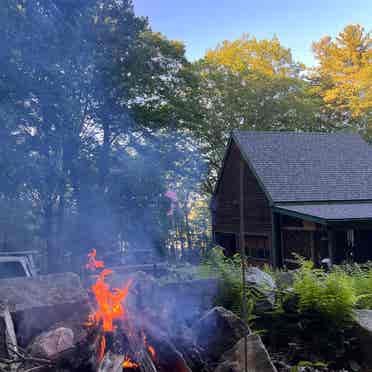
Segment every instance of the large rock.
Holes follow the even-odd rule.
[[[203,350],[202,356],[203,358],[212,362],[219,360],[221,356],[224,352],[232,347],[246,334],[250,333],[248,326],[238,317],[232,312],[221,307],[215,307],[205,314],[193,327],[197,346]]]
[[[30,345],[29,348],[31,354],[37,356],[49,359],[53,358],[57,355],[69,349],[74,347],[74,334],[72,329],[64,327],[60,327],[43,333],[36,337]]]
[[[191,372],[191,370],[182,354],[176,347],[173,343],[168,340],[163,338],[159,338],[158,335],[148,335],[148,341],[150,346],[154,347],[155,351],[154,361],[158,372],[168,372],[172,371],[183,372]]]
[[[74,318],[82,323],[86,321],[90,308],[87,292],[82,287],[79,277],[73,273],[58,274],[48,275],[31,278],[13,278],[0,280],[0,301],[4,303],[8,304],[15,326],[18,342],[21,346],[25,347],[33,337],[48,329],[54,324],[69,318]]]
[[[276,283],[278,287],[284,289],[282,288],[287,289],[292,287],[294,282],[294,271],[278,271],[277,275],[276,276]]]
[[[73,320],[67,320],[56,324],[51,328],[38,335],[31,341],[26,350],[28,354],[33,357],[46,359],[50,360],[53,366],[51,370],[54,371],[64,367],[69,371],[89,371],[97,369],[97,355],[98,345],[101,338],[99,330],[93,327],[87,327]]]
[[[257,335],[249,335],[246,337],[247,343],[247,366],[249,372],[276,372],[276,369],[271,361],[268,353],[259,336]],[[245,372],[245,341],[243,337],[234,347],[223,354],[220,360],[221,362],[215,370],[215,372]]]
[[[357,310],[355,319],[358,326],[355,329],[355,335],[360,341],[360,349],[363,354],[363,358],[368,365],[372,366],[372,352],[371,354],[372,346],[372,310]]]
[[[275,295],[277,287],[273,278],[268,274],[256,267],[253,266],[248,268],[245,276],[246,282],[254,291],[257,297],[255,304],[255,312],[258,313],[271,310],[275,304]]]
[[[274,279],[267,273],[254,266],[252,266],[247,268],[245,278],[246,276],[246,282],[252,284],[253,284],[266,289],[269,290],[274,290],[276,289],[276,285]]]
[[[187,364],[192,371],[200,371],[207,372],[206,365],[201,355],[201,351],[196,344],[194,339],[192,333],[191,329],[185,329],[183,332],[171,339],[172,343],[177,346],[177,350],[182,354]]]

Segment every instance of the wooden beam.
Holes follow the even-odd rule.
[[[317,231],[315,230],[304,227],[287,226],[283,226],[282,228],[281,226],[281,230],[292,231],[303,231],[307,232],[312,231]]]

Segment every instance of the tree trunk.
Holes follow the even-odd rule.
[[[99,171],[99,185],[102,191],[102,195],[104,195],[107,178],[107,177],[109,173],[109,161],[110,145],[111,129],[109,123],[105,121],[103,124],[103,134],[104,132],[103,144],[101,150],[100,162]]]
[[[188,249],[191,250],[193,249],[193,247],[191,235],[190,230],[191,232],[190,226],[188,214],[188,210],[187,206],[185,206],[184,211],[185,225],[187,241]]]
[[[48,200],[47,204],[45,208],[44,219],[45,219],[44,226],[45,245],[46,253],[45,251],[46,261],[46,267],[44,268],[46,272],[52,272],[54,268],[54,257],[52,231],[53,206],[51,200]]]

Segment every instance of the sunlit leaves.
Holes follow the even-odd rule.
[[[249,71],[272,77],[276,76],[281,77],[293,77],[298,76],[298,74],[303,67],[301,64],[294,63],[290,50],[282,46],[278,38],[266,39],[259,40],[245,33],[241,38],[233,41],[225,41],[214,49],[207,52],[205,58],[207,62],[224,66],[232,70],[233,72],[240,73]]]
[[[368,115],[371,121],[372,113],[372,35],[359,25],[348,25],[344,29],[334,40],[328,36],[313,44],[314,53],[319,62],[319,66],[314,70],[314,79],[317,79],[316,89],[329,107],[342,112],[349,112],[354,119]]]

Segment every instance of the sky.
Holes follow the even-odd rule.
[[[305,63],[308,67],[316,64],[311,49],[311,44],[326,35],[335,36],[348,24],[359,23],[368,30],[372,30],[372,0],[217,0],[133,0],[136,15],[148,16],[152,30],[163,33],[167,38],[184,41],[186,48],[186,55],[191,60],[195,60],[204,56],[206,50],[214,48],[218,43],[224,40],[233,40],[239,37],[244,33],[248,33],[259,38],[270,38],[276,35],[283,46],[290,48],[296,61]]]

